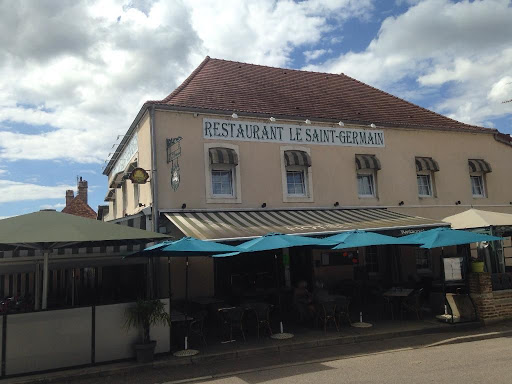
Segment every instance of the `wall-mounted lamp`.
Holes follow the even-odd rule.
[[[268,119],[272,122],[275,122],[277,120],[273,117],[271,117]]]
[[[261,208],[266,208],[267,204],[266,203],[262,203]]]
[[[461,203],[461,201],[459,200],[455,202],[455,205],[460,205]]]
[[[181,207],[181,209],[185,209],[187,207],[186,203],[183,203]]]
[[[197,118],[199,115],[197,112],[195,113],[193,113],[193,117]]]
[[[231,116],[232,118],[237,119],[238,117],[237,113],[233,113]]]
[[[337,200],[334,204],[334,207],[338,207],[339,206],[339,202]]]
[[[142,203],[138,203],[138,207],[145,207],[146,205]]]
[[[373,123],[371,123],[370,126],[372,128],[376,128],[376,125]]]
[[[306,119],[305,122],[307,124],[311,124],[311,121],[308,119]]]
[[[399,206],[403,206],[404,205],[404,201],[400,201],[398,204]]]
[[[339,120],[338,125],[342,127],[344,126],[344,123],[341,121],[340,122]]]
[[[512,205],[512,201],[508,203],[510,204],[511,205]]]

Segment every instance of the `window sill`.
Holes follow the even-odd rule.
[[[481,196],[473,195],[472,198],[475,199],[485,199],[488,197],[486,196]]]
[[[294,196],[286,195],[284,196],[283,197],[283,202],[314,202],[314,199],[310,196]]]
[[[223,203],[241,203],[241,199],[237,197],[207,197],[206,202],[207,203],[214,203],[212,204],[218,203],[222,204]]]
[[[373,199],[378,200],[378,197],[377,197],[373,195],[358,195],[358,198],[361,199]]]

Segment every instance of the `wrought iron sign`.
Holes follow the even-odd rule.
[[[171,163],[171,186],[175,192],[178,188],[180,183],[180,169],[178,159],[181,155],[181,143],[182,137],[178,137],[176,138],[166,139],[167,147],[167,163]]]
[[[148,181],[149,177],[149,175],[147,171],[141,168],[136,168],[130,173],[129,178],[134,184],[144,184]]]

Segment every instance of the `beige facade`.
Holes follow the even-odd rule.
[[[388,207],[407,214],[439,219],[465,210],[471,206],[493,211],[512,213],[512,180],[510,176],[510,165],[512,161],[512,147],[495,140],[493,133],[477,133],[436,130],[376,127],[384,131],[385,148],[325,145],[292,145],[288,143],[256,142],[205,139],[203,135],[203,119],[227,117],[223,116],[163,110],[157,108],[154,117],[154,126],[156,149],[156,172],[152,173],[152,182],[157,179],[158,211],[180,209],[184,203],[188,209],[260,208],[264,202],[267,208],[332,207],[336,201],[340,207]],[[236,150],[239,160],[234,178],[235,198],[211,198],[211,185],[208,155],[209,147],[222,147]],[[308,171],[308,197],[291,199],[286,196],[286,182],[283,171],[283,152],[286,148],[307,151],[310,155],[312,164]],[[376,197],[360,197],[358,193],[355,154],[374,154],[382,164],[374,179],[376,192]],[[109,220],[137,213],[143,208],[134,202],[134,185],[127,181],[116,192],[115,203],[111,202]],[[419,197],[415,157],[432,157],[439,165],[439,171],[432,173],[433,197]],[[150,117],[146,112],[137,129],[138,141],[137,165],[151,171],[151,152]],[[467,159],[483,159],[491,165],[493,171],[483,175],[485,197],[473,197]],[[181,182],[176,192],[171,187],[171,166],[167,161],[166,139],[183,137],[181,143],[182,153],[179,159]],[[140,185],[139,202],[145,206],[152,206],[151,184]],[[254,118],[244,116],[237,119],[228,118],[234,122],[268,123],[268,119]],[[337,125],[313,121],[311,126],[332,128]],[[275,123],[305,125],[304,121],[279,121]],[[366,126],[350,126],[345,128],[370,128]]]

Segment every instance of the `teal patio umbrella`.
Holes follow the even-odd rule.
[[[322,239],[306,237],[304,236],[292,235],[277,233],[270,233],[260,237],[256,238],[243,243],[237,246],[238,251],[225,254],[221,254],[213,255],[213,257],[220,257],[233,256],[242,253],[248,253],[266,251],[277,250],[285,248],[290,248],[304,246],[325,246],[326,244]],[[277,253],[274,257],[275,262],[276,282],[278,294],[278,302],[280,313],[280,334],[273,335],[274,338],[283,339],[294,337],[289,333],[284,333],[281,309],[280,295],[279,293],[280,285],[277,270]]]
[[[341,233],[321,239],[327,244],[336,245],[331,249],[340,249],[361,247],[383,245],[395,245],[418,244],[423,244],[415,240],[404,240],[404,238],[397,238],[376,233],[359,230],[354,230]]]
[[[400,238],[405,241],[415,242],[421,244],[421,248],[429,249],[450,246],[460,245],[486,241],[503,240],[499,237],[476,233],[468,231],[458,230],[442,227],[444,228],[437,228],[405,236]]]
[[[141,253],[148,256],[168,256],[168,262],[169,305],[170,306],[171,301],[170,257],[186,257],[185,283],[185,320],[188,316],[187,312],[188,302],[188,293],[189,257],[204,256],[211,256],[214,254],[237,251],[236,247],[210,241],[205,241],[190,237],[185,237],[175,241],[164,241],[144,249]],[[185,350],[174,353],[177,356],[190,356],[198,353],[198,351],[188,349],[188,326],[184,344]]]

